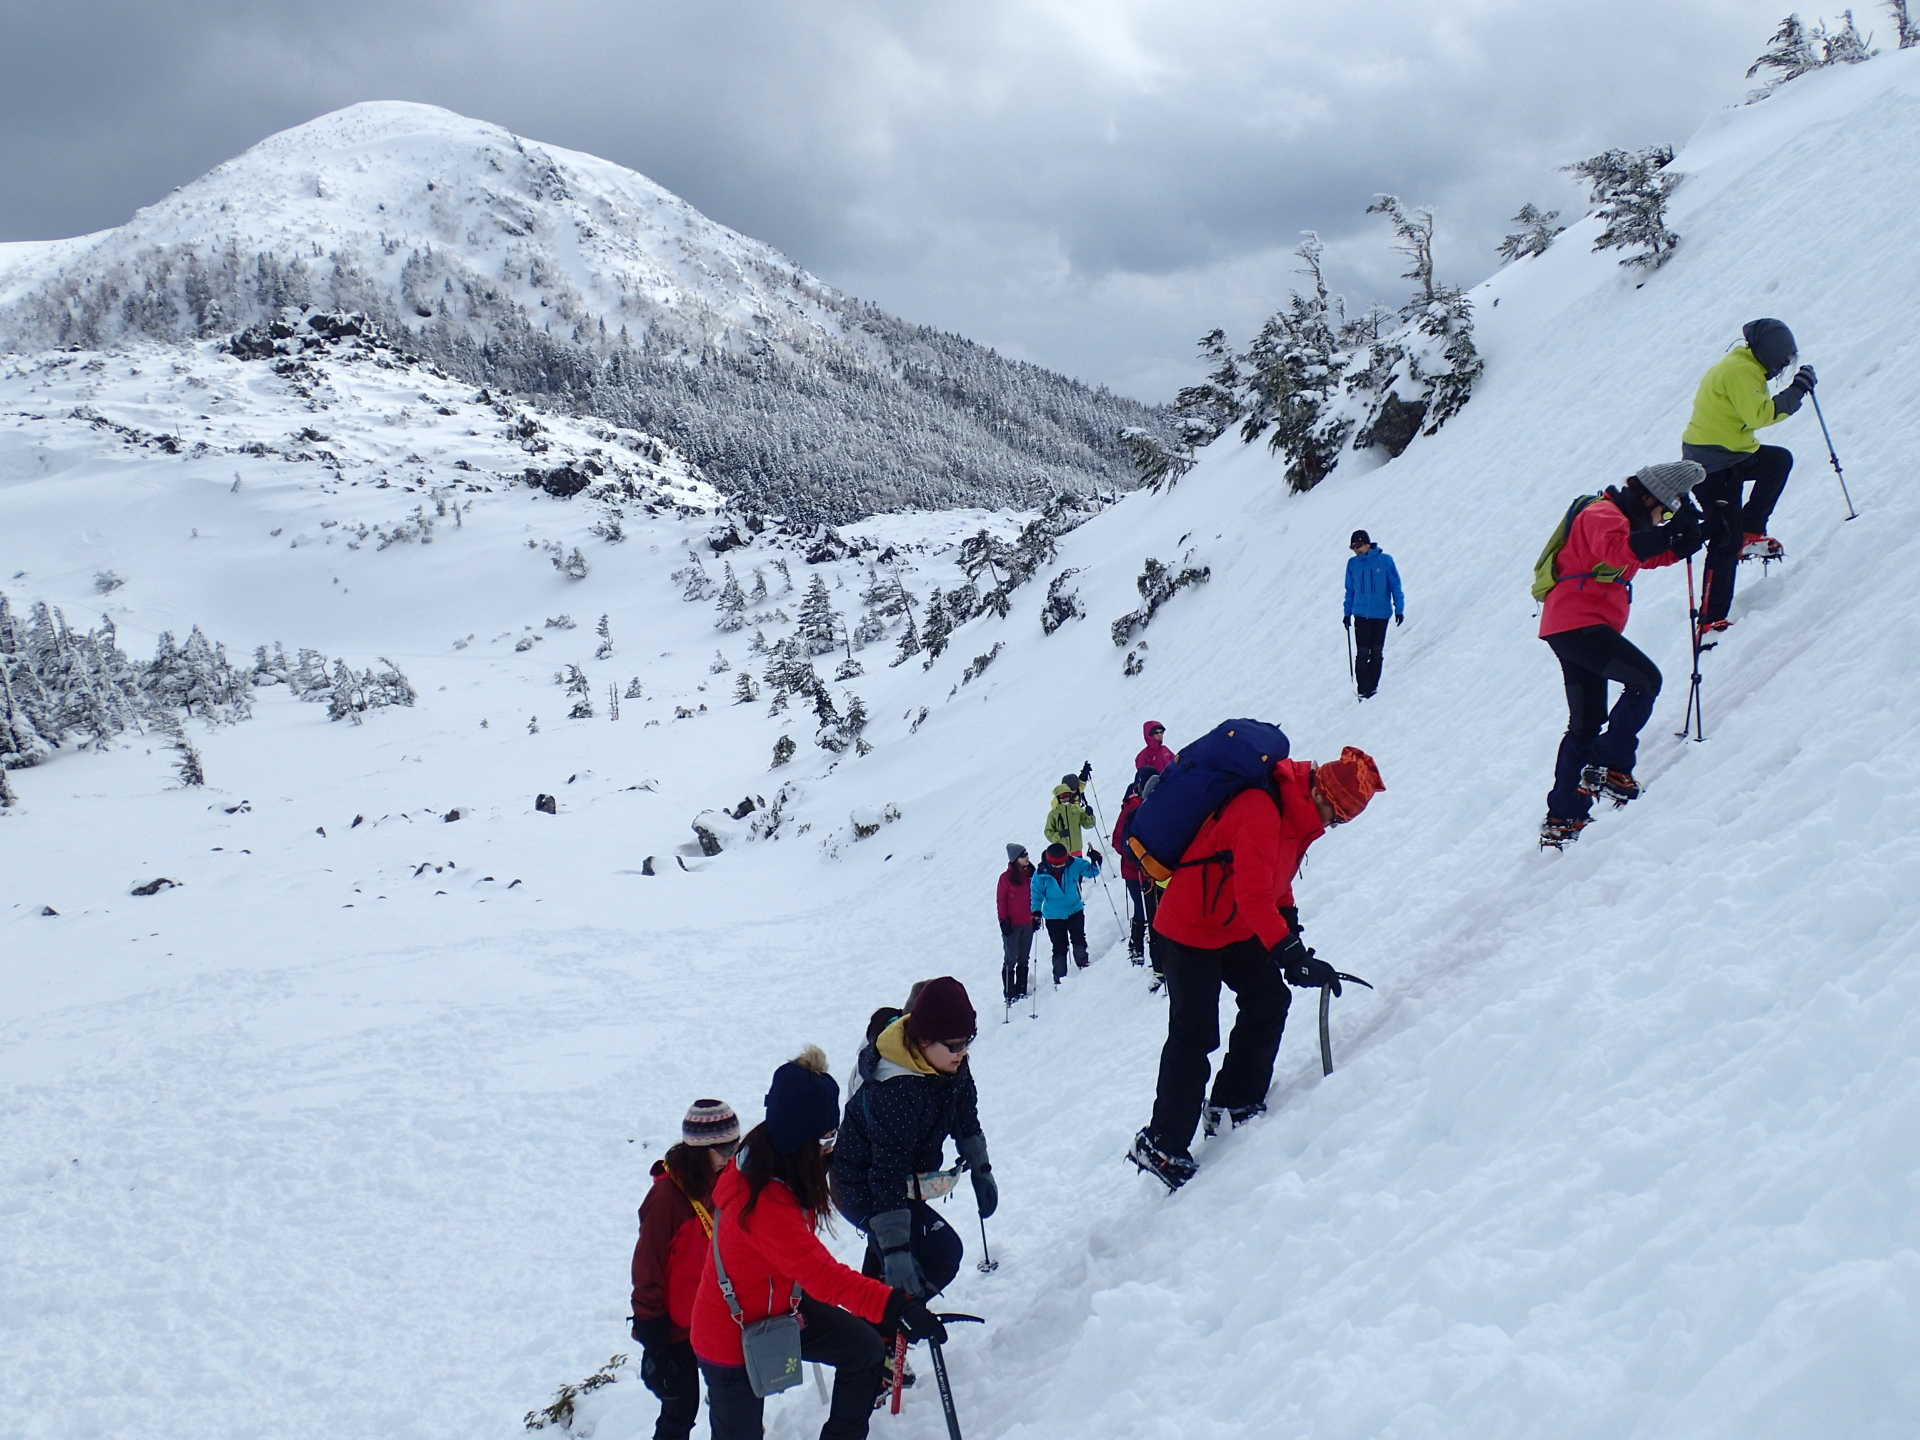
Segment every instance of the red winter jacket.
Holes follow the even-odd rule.
[[[1031,866],[1023,878],[1012,863],[999,875],[997,886],[997,904],[998,920],[1020,926],[1032,927],[1035,922],[1030,902],[1032,871]]]
[[[710,1245],[694,1306],[690,1336],[695,1353],[707,1363],[732,1366],[744,1365],[740,1328],[789,1310],[794,1280],[798,1280],[805,1296],[837,1305],[877,1325],[883,1320],[891,1291],[882,1281],[865,1276],[836,1260],[816,1236],[812,1221],[783,1182],[769,1182],[744,1225],[737,1217],[745,1210],[750,1191],[746,1179],[731,1162],[716,1180],[715,1195],[721,1253],[744,1317],[737,1324],[719,1287]]]
[[[1196,864],[1176,870],[1158,907],[1153,929],[1180,944],[1214,950],[1255,936],[1271,950],[1291,933],[1280,907],[1293,905],[1292,882],[1307,848],[1325,832],[1311,793],[1312,768],[1306,761],[1284,760],[1275,766],[1282,802],[1278,808],[1266,789],[1244,791],[1204,824],[1182,858],[1195,861],[1222,851],[1231,851],[1231,863]]]
[[[1132,816],[1142,803],[1143,797],[1136,794],[1128,796],[1121,807],[1111,839],[1113,850],[1119,854],[1122,879],[1138,883],[1148,883],[1148,878],[1135,860],[1126,843],[1127,827]]]
[[[1143,737],[1148,744],[1135,756],[1135,771],[1148,767],[1163,773],[1177,758],[1177,753],[1165,745],[1163,741],[1156,741],[1151,732],[1161,724],[1157,721],[1147,721],[1143,726]]]
[[[632,1316],[639,1321],[666,1315],[673,1321],[675,1342],[685,1342],[691,1324],[695,1297],[705,1265],[709,1241],[710,1208],[690,1199],[672,1177],[664,1160],[652,1165],[653,1185],[639,1209],[640,1231],[632,1259]]]
[[[1622,632],[1628,620],[1631,600],[1630,583],[1639,568],[1656,568],[1677,563],[1679,557],[1668,551],[1643,561],[1630,548],[1631,525],[1628,516],[1609,495],[1587,505],[1575,518],[1564,545],[1555,561],[1555,575],[1563,576],[1544,601],[1539,632],[1540,638],[1601,624]],[[1592,576],[1597,567],[1620,578],[1604,582]]]

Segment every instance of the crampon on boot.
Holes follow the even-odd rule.
[[[1138,1168],[1160,1180],[1172,1192],[1192,1178],[1197,1171],[1197,1166],[1190,1156],[1171,1154],[1160,1147],[1147,1128],[1143,1128],[1136,1135],[1126,1158]]]
[[[1205,1136],[1212,1137],[1224,1131],[1230,1131],[1267,1112],[1267,1105],[1262,1101],[1250,1105],[1235,1107],[1207,1106],[1203,1114],[1203,1125]]]
[[[1748,533],[1744,537],[1744,542],[1739,558],[1743,560],[1758,559],[1767,562],[1784,559],[1785,555],[1784,548],[1778,540],[1764,534]]]
[[[883,1383],[875,1399],[874,1405],[875,1411],[889,1407],[893,1388],[894,1366],[894,1350],[889,1344],[883,1360]],[[901,1368],[901,1390],[911,1389],[915,1384],[916,1378],[910,1362],[903,1360]]]
[[[1567,819],[1549,814],[1542,823],[1540,834],[1540,845],[1542,849],[1549,848],[1560,850],[1577,840],[1579,834],[1590,822],[1584,819]]]
[[[1578,789],[1584,794],[1610,800],[1617,809],[1640,797],[1641,789],[1631,773],[1596,765],[1589,765],[1582,768]]]

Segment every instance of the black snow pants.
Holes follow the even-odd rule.
[[[1265,1101],[1290,1002],[1290,992],[1272,955],[1256,937],[1213,950],[1190,947],[1155,933],[1155,959],[1165,977],[1170,1004],[1167,1039],[1162,1050],[1151,1130],[1160,1147],[1174,1154],[1188,1154],[1206,1097],[1211,1053],[1219,1047],[1219,995],[1223,981],[1236,995],[1237,1011],[1225,1059],[1212,1085],[1211,1104],[1236,1109]]]
[[[1159,886],[1150,881],[1125,879],[1124,883],[1129,901],[1130,917],[1129,956],[1137,962],[1145,956],[1145,938],[1156,913],[1161,892]]]
[[[1355,616],[1353,622],[1355,653],[1355,676],[1358,695],[1365,698],[1375,696],[1382,672],[1384,641],[1389,621],[1385,618],[1374,618]]]
[[[1009,924],[1003,932],[1003,999],[1009,1004],[1026,996],[1029,988],[1029,958],[1034,934],[1032,925]]]
[[[862,1318],[820,1300],[805,1297],[799,1306],[803,1324],[801,1352],[803,1359],[834,1367],[835,1377],[828,1417],[820,1432],[821,1440],[864,1440],[882,1382],[885,1347],[877,1329]],[[762,1440],[764,1401],[753,1394],[745,1367],[700,1363],[707,1381],[712,1440]]]
[[[1726,469],[1713,473],[1693,489],[1705,518],[1706,549],[1705,570],[1699,605],[1701,622],[1710,623],[1725,619],[1733,598],[1739,556],[1747,534],[1766,534],[1773,508],[1783,492],[1793,464],[1793,454],[1784,448],[1763,445],[1752,455]],[[1742,504],[1743,483],[1752,480],[1753,489]]]
[[[654,1440],[689,1440],[697,1418],[700,1396],[700,1369],[691,1345],[684,1344],[651,1348],[642,1355],[642,1378],[647,1387],[662,1403],[653,1434]]]
[[[1595,625],[1545,637],[1561,664],[1570,719],[1557,754],[1554,783],[1547,800],[1549,814],[1564,819],[1587,819],[1593,800],[1579,791],[1580,771],[1590,763],[1631,773],[1636,759],[1638,735],[1650,717],[1663,680],[1655,663],[1610,626]],[[1620,682],[1625,688],[1609,713],[1607,682]]]
[[[1064,918],[1047,918],[1045,922],[1052,947],[1052,974],[1056,983],[1067,975],[1067,954],[1070,941],[1077,968],[1088,968],[1089,956],[1085,930],[1085,910],[1080,910]]]

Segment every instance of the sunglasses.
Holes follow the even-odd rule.
[[[956,1054],[963,1054],[968,1051],[975,1037],[969,1036],[961,1039],[933,1041],[928,1043],[938,1045],[949,1052]]]

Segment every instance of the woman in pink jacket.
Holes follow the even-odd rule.
[[[1135,769],[1150,768],[1157,772],[1163,772],[1175,762],[1178,754],[1164,744],[1165,726],[1156,720],[1150,720],[1143,725],[1143,737],[1147,744],[1136,756]]]
[[[999,875],[996,890],[998,919],[1003,941],[1003,1000],[1008,1007],[1027,996],[1029,987],[1029,959],[1035,924],[1031,903],[1032,864],[1026,847],[1016,843],[1006,845],[1009,866]]]

